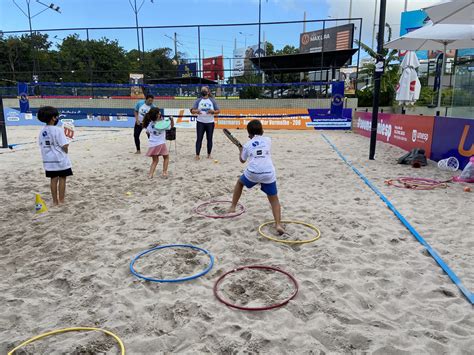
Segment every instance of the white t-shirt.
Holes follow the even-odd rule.
[[[145,100],[139,100],[135,106],[135,111],[138,112],[138,121],[141,123],[143,121],[144,117],[152,107],[156,107],[155,106],[153,103],[151,106],[147,105]]]
[[[69,143],[65,135],[64,131],[61,127],[46,125],[40,132],[38,139],[43,161],[44,169],[47,171],[59,171],[68,169],[72,167],[72,166],[67,153],[61,148]]]
[[[158,130],[153,127],[153,125],[157,122],[151,122],[146,129],[146,131],[150,134],[149,141],[149,147],[155,147],[162,144],[166,144],[166,131],[164,130]]]
[[[271,157],[271,139],[268,137],[258,136],[254,136],[251,140],[244,144],[241,155],[242,160],[248,161],[248,164],[244,172],[245,177],[249,180],[256,183],[273,183],[276,179],[275,168],[274,168]]]
[[[198,122],[207,123],[213,123],[214,121],[214,115],[212,114],[208,114],[206,113],[210,110],[216,111],[214,110],[219,110],[219,108],[216,102],[213,98],[201,98],[197,100],[196,101],[192,108],[200,110],[202,113],[198,115],[196,119]]]

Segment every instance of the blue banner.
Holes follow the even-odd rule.
[[[178,65],[177,76],[180,77],[196,77],[197,75],[197,63],[193,62],[195,63],[182,64]]]
[[[431,151],[431,159],[437,161],[454,156],[459,160],[460,165],[460,169],[463,169],[467,164],[471,156],[474,156],[474,120],[470,119],[455,118],[449,117],[435,117],[433,137]]]
[[[344,97],[344,81],[338,81],[332,83],[332,89],[331,94],[332,98],[331,103],[331,115],[336,117],[340,117],[340,119],[343,115]]]
[[[18,82],[18,92],[20,111],[21,113],[25,113],[29,111],[28,87],[28,85],[29,84],[20,82],[19,84]]]

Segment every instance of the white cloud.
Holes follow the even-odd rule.
[[[377,1],[377,9],[376,22],[378,25],[380,2],[379,0],[352,0],[352,16],[353,18],[357,17],[362,18],[362,41],[370,46],[372,43],[372,39],[374,20],[375,2]],[[401,13],[404,11],[405,0],[387,0],[386,22],[392,27],[392,39],[399,37]],[[349,8],[350,0],[326,0],[327,5],[329,8],[328,13],[333,18],[347,18],[349,14]],[[408,11],[415,10],[433,5],[448,0],[408,0]],[[358,30],[354,36],[358,37]],[[376,38],[374,41],[376,47]]]

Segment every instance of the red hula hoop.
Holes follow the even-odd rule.
[[[439,181],[431,179],[422,178],[406,177],[402,177],[400,178],[387,180],[385,184],[391,185],[398,188],[405,188],[419,190],[430,190],[438,187],[442,188],[446,188],[447,186],[446,182],[448,182],[451,180],[445,181]],[[395,182],[400,183],[400,184],[393,183]]]
[[[232,201],[226,201],[220,200],[218,201],[212,201],[206,202],[194,208],[194,212],[199,215],[209,218],[231,218],[239,216],[245,212],[245,208],[242,204],[238,203],[237,207],[241,209],[232,214],[218,215],[208,215],[204,213],[198,212],[201,207],[213,204],[220,203],[232,203]]]
[[[217,299],[222,303],[230,307],[235,308],[240,310],[251,311],[262,311],[269,310],[280,307],[287,304],[290,301],[296,296],[299,290],[298,284],[296,280],[292,275],[287,272],[275,267],[267,266],[253,265],[248,266],[243,266],[229,271],[220,276],[214,285],[214,294]],[[287,299],[280,303],[268,306],[262,307],[245,307],[232,304],[228,302],[218,295],[218,287],[221,281],[228,275],[232,273],[240,271],[245,269],[256,269],[271,270],[282,273],[288,277],[293,283],[295,287],[293,294]]]

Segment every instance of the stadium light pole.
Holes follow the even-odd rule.
[[[139,30],[139,26],[138,15],[140,11],[144,4],[145,0],[142,0],[139,6],[137,6],[137,0],[133,0],[133,4],[132,5],[132,0],[129,0],[129,3],[135,15],[136,30],[137,42],[138,58],[142,63],[141,56],[140,41]],[[151,3],[154,3],[154,0],[150,0]],[[140,64],[143,65],[143,63]]]
[[[12,0],[16,7],[27,17],[29,22],[30,38],[32,50],[33,68],[33,80],[36,81],[35,78],[37,69],[36,66],[36,60],[35,47],[33,39],[32,21],[31,20],[35,17],[48,10],[52,10],[61,14],[60,7],[52,3],[48,5],[38,0],[35,1],[46,8],[31,16],[31,10],[30,6],[31,0],[25,0],[27,9],[26,12],[19,6],[15,0]]]
[[[374,89],[373,98],[372,119],[370,143],[369,159],[374,161],[376,147],[377,133],[378,119],[379,103],[381,84],[381,78],[383,74],[385,65],[384,61],[383,50],[384,38],[384,34],[386,11],[386,0],[381,0],[380,6],[379,25],[378,33],[377,56],[374,72]]]

